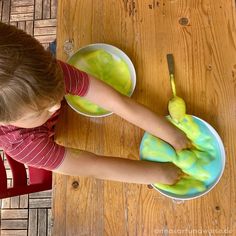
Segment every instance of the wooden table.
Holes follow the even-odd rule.
[[[166,53],[173,53],[175,58],[177,93],[186,100],[188,113],[200,117],[210,123],[219,133],[225,145],[227,157],[226,167],[223,177],[218,185],[204,197],[181,204],[176,203],[144,185],[121,183],[117,182],[96,180],[91,178],[72,177],[54,174],[53,195],[53,214],[54,224],[53,231],[55,236],[106,235],[110,236],[141,235],[145,236],[160,235],[225,235],[224,231],[230,235],[236,235],[236,160],[236,128],[235,124],[236,112],[235,96],[236,92],[236,56],[235,1],[207,0],[203,1],[197,0],[157,0],[60,0],[58,8],[57,51],[59,59],[66,60],[67,57],[63,50],[64,41],[73,40],[75,50],[85,45],[92,43],[102,42],[114,45],[122,49],[131,59],[135,66],[137,74],[137,86],[132,99],[144,104],[157,113],[163,115],[167,115],[167,102],[171,95],[166,58]],[[68,107],[63,112],[57,128],[57,142],[66,146],[88,150],[98,154],[113,155],[133,159],[139,159],[139,147],[143,131],[115,115],[105,118],[90,119],[77,114]]]

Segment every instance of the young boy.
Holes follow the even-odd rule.
[[[14,159],[27,165],[45,169],[68,175],[91,176],[101,179],[105,179],[135,183],[148,184],[157,182],[169,184],[173,184],[181,178],[182,173],[180,169],[171,163],[158,163],[113,157],[97,156],[96,154],[85,151],[69,148],[59,145],[53,141],[53,128],[57,120],[64,95],[68,93],[75,95],[82,96],[104,108],[113,112],[134,124],[171,144],[177,150],[189,147],[189,142],[185,135],[168,122],[128,97],[122,95],[104,83],[81,71],[67,64],[52,57],[50,53],[46,51],[38,41],[15,27],[0,23],[0,139],[0,147]]]

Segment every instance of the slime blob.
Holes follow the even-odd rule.
[[[194,147],[190,150],[189,149],[178,151],[176,152],[172,146],[160,139],[146,132],[142,140],[140,148],[140,153],[141,159],[146,160],[160,162],[172,162],[184,171],[188,175],[181,177],[183,178],[174,185],[169,185],[157,183],[154,184],[157,188],[164,191],[164,192],[171,193],[183,196],[193,196],[208,189],[220,174],[221,168],[221,157],[220,148],[216,139],[204,122],[190,115],[185,115],[181,122],[176,122],[169,116],[167,119],[177,127],[183,131],[192,142]]]
[[[70,64],[83,71],[103,81],[118,91],[122,94],[127,96],[131,95],[132,89],[132,83],[129,70],[127,64],[120,58],[114,55],[109,53],[102,49],[91,51],[86,53],[75,55],[69,60],[69,64]],[[109,113],[109,112],[95,104],[90,102],[84,98],[78,96],[70,95],[66,95],[66,99],[76,108],[80,111],[93,115],[101,115]]]

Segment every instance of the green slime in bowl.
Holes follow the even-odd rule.
[[[212,186],[220,174],[222,164],[220,148],[217,139],[204,123],[204,122],[190,115],[185,115],[184,119],[179,123],[175,123],[169,116],[167,119],[178,128],[182,130],[192,142],[194,148],[182,150],[176,152],[173,147],[164,141],[146,132],[143,137],[140,147],[140,155],[141,159],[146,160],[160,162],[172,162],[184,171],[188,175],[185,176],[174,185],[156,183],[153,185],[167,194],[175,194],[176,196],[193,197],[200,193],[205,191]]]
[[[123,60],[118,57],[114,56],[102,49],[97,50],[81,54],[77,53],[71,57],[68,63],[85,72],[92,76],[93,76],[103,81],[107,84],[111,86],[122,94],[125,95],[130,96],[132,91],[132,83],[129,70],[127,64]],[[106,110],[91,102],[84,98],[78,96],[72,95],[66,95],[67,101],[75,108],[81,112],[91,115],[102,115],[110,113]]]

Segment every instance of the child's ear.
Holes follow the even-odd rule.
[[[48,109],[49,112],[54,112],[60,108],[61,106],[61,104],[57,104],[53,106]]]

